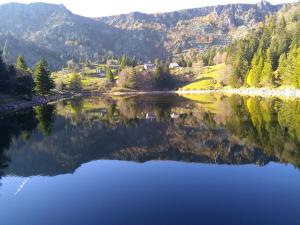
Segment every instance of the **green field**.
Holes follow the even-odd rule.
[[[220,89],[222,86],[221,81],[222,83],[222,79],[221,78],[226,66],[224,65],[226,64],[217,64],[219,65],[209,66],[211,67],[206,67],[201,74],[198,75],[195,81],[187,85],[186,85],[179,89],[182,90],[195,90],[214,89]]]
[[[82,84],[83,91],[91,92],[94,91],[101,91],[105,89],[106,82],[106,78],[103,78],[86,75],[80,75]],[[65,74],[61,72],[56,72],[58,73],[53,73],[52,76],[55,82],[55,83],[62,82],[66,87],[66,89],[68,89],[70,81],[70,76],[71,78],[72,73]]]

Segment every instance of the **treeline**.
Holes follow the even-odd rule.
[[[250,87],[263,87],[267,86],[272,87],[277,87],[283,85],[291,86],[296,88],[300,88],[300,4],[296,4],[291,7],[286,6],[281,12],[274,16],[268,17],[262,25],[244,39],[236,41],[228,47],[226,63],[231,66],[231,70],[230,85],[234,87],[239,87],[243,86]]]
[[[138,67],[126,66],[119,74],[118,85],[123,88],[127,88],[139,90],[156,90],[167,89],[172,88],[174,84],[174,80],[171,75],[169,68],[170,62],[169,60],[163,61],[156,60],[154,70],[145,70]]]
[[[49,94],[54,87],[54,82],[51,77],[49,68],[45,59],[41,59],[35,66],[33,69],[28,67],[21,53],[17,58],[16,65],[8,65],[4,62],[2,57],[2,53],[0,53],[0,93],[30,99],[34,94],[39,95],[45,95]]]

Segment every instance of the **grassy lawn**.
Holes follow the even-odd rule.
[[[215,66],[206,67],[203,71],[203,72],[198,75],[195,81],[189,84],[182,87],[181,90],[193,90],[212,89],[218,89],[222,87],[220,78],[225,69],[225,64],[224,64],[213,65]]]
[[[96,91],[101,90],[101,88],[105,86],[106,80],[106,78],[102,78],[92,77],[85,76],[83,77],[82,78],[82,82],[83,90],[86,91]]]
[[[83,89],[83,91],[89,91],[87,92],[94,91],[99,91],[105,88],[106,82],[106,78],[102,78],[93,76],[85,75],[80,75]],[[63,82],[67,87],[69,86],[70,78],[72,74],[73,73],[67,74],[62,73],[60,72],[56,72],[58,73],[53,73],[52,76],[56,84],[58,82]]]

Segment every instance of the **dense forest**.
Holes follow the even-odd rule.
[[[254,32],[250,32],[245,39],[237,40],[230,45],[227,50],[227,64],[231,67],[232,71],[230,79],[230,85],[234,87],[239,87],[243,86],[250,87],[266,87],[291,86],[296,88],[300,87],[300,5],[296,5],[293,7],[285,7],[276,15],[267,17],[264,23],[260,24]]]
[[[33,94],[38,95],[44,95],[49,94],[54,87],[54,83],[50,75],[50,70],[48,69],[48,65],[45,59],[41,59],[35,66],[33,69],[28,67],[22,55],[20,54],[17,59],[15,65],[8,65],[3,61],[2,56],[2,52],[0,52],[0,94],[8,95],[17,97],[23,99],[32,99]]]

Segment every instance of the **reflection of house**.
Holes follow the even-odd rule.
[[[177,119],[181,116],[179,114],[171,113],[171,118],[173,119]]]
[[[152,120],[156,118],[156,117],[155,113],[151,112],[146,114],[146,119],[148,120]]]
[[[121,67],[118,65],[109,65],[110,69],[119,69]]]
[[[155,64],[153,64],[147,63],[149,64],[144,64],[144,69],[146,70],[150,70],[155,68]]]
[[[96,74],[100,77],[105,77],[106,75],[106,71],[103,69],[97,68],[96,70]]]
[[[178,63],[171,63],[169,66],[170,69],[174,69],[179,67]]]
[[[101,117],[103,117],[107,116],[107,110],[105,109],[101,109],[99,113],[100,118]]]

